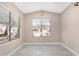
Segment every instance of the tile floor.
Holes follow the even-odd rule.
[[[11,55],[12,56],[74,56],[74,54],[69,51],[61,45],[59,44],[26,44],[21,47],[21,48]]]

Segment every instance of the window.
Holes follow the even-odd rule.
[[[0,44],[6,42],[10,41],[9,40],[9,29],[8,31],[9,27],[9,11],[2,7],[0,7]]]
[[[39,19],[33,19],[32,23],[33,29],[33,36],[37,37],[41,36],[41,20]]]
[[[0,44],[11,41],[15,39],[19,38],[20,32],[20,18],[13,13],[4,8],[0,6]]]
[[[50,36],[50,19],[34,19],[32,20],[33,32],[33,36],[35,37],[46,36]]]
[[[20,29],[19,28],[20,26],[19,21],[19,17],[13,14],[11,14],[11,23],[10,21],[11,27],[10,26],[11,30],[11,35],[10,33],[11,37],[11,40],[16,39],[18,38],[20,33],[19,34]]]
[[[43,19],[42,22],[42,36],[50,36],[50,20],[48,19]]]

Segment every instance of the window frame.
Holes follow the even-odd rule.
[[[41,21],[41,35],[38,37],[50,37],[51,35],[51,19],[49,18],[34,18],[33,20],[32,18],[32,22],[34,19],[40,19]],[[50,29],[49,32],[50,30],[50,35],[48,36],[42,36],[42,20],[44,19],[48,19],[50,24]],[[32,37],[37,37],[39,36],[34,36],[33,33],[33,24],[32,27]]]

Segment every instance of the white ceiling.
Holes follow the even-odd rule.
[[[72,3],[70,2],[16,2],[14,3],[24,14],[34,12],[36,11],[43,10],[51,12],[60,13]]]

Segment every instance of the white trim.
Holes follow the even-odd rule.
[[[24,43],[22,44],[16,48],[11,52],[6,56],[10,56],[18,50],[24,45]]]
[[[59,42],[55,42],[57,43],[23,43],[26,44],[62,44]]]
[[[76,56],[79,56],[79,54],[75,51],[66,45],[62,43],[60,44],[71,52]]]

